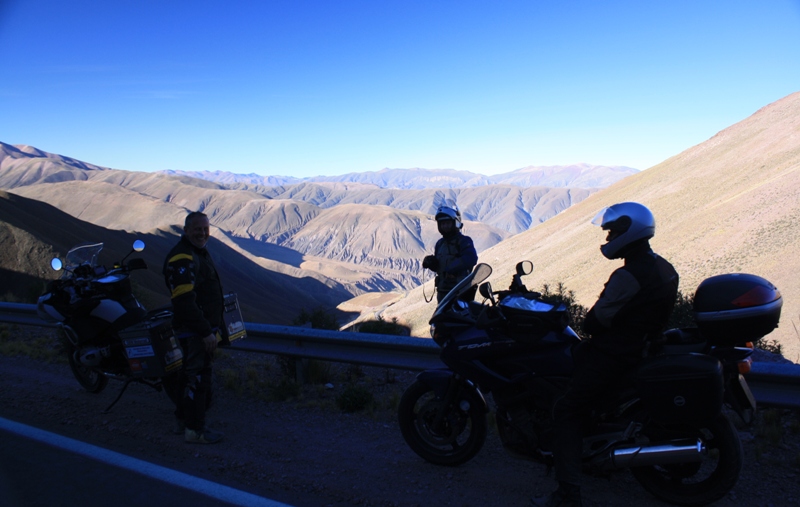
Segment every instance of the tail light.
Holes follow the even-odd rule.
[[[750,372],[752,368],[752,358],[749,357],[744,360],[738,362],[737,367],[738,365],[738,370],[740,374],[746,374]]]

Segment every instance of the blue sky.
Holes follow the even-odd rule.
[[[494,175],[530,165],[558,165],[582,162],[646,169],[710,137],[766,105],[800,89],[800,0],[643,2],[639,1],[348,1],[164,1],[0,0],[0,142],[28,145],[103,166],[129,170],[213,170],[304,177],[411,167],[450,168]]]

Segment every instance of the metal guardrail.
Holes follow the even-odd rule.
[[[444,367],[439,358],[440,349],[431,339],[364,333],[341,332],[298,327],[245,323],[248,337],[233,343],[230,348],[235,350],[282,355],[303,359],[315,359],[415,371]],[[800,408],[800,365],[792,363],[755,362],[751,372],[745,376],[758,404],[764,406],[791,408]],[[35,304],[0,303],[0,322],[34,326],[57,327],[38,318]]]
[[[272,325],[253,323],[245,323],[247,338],[233,342],[229,349],[270,354],[284,355],[304,359],[316,359],[406,370],[417,371],[445,366],[439,359],[440,349],[432,340],[412,337],[365,333],[342,332],[301,327]],[[47,327],[56,327],[58,325],[39,319],[35,304],[0,303],[0,322]]]

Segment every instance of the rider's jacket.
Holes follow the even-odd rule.
[[[208,336],[216,327],[224,331],[223,319],[224,303],[224,296],[221,282],[211,256],[206,248],[198,249],[183,235],[179,242],[168,254],[163,267],[163,273],[167,286],[170,291],[173,310],[173,326],[178,330],[187,330],[200,336]]]
[[[477,263],[478,257],[472,239],[458,231],[447,237],[443,237],[436,242],[434,253],[438,263],[436,282],[437,291],[442,295],[447,293],[464,278],[468,275]]]
[[[588,313],[584,323],[584,330],[591,335],[593,346],[607,353],[630,358],[640,357],[648,337],[653,338],[662,332],[672,312],[677,295],[679,275],[670,263],[653,252],[648,243],[644,242],[626,255],[624,265],[613,272],[606,284],[598,300]]]

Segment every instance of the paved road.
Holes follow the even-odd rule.
[[[229,506],[234,507],[289,507],[284,504],[221,485],[85,443],[0,418],[0,503],[5,507],[49,507],[61,505],[80,505],[84,507],[104,507],[112,504],[116,507],[166,506],[189,505],[196,507]]]

